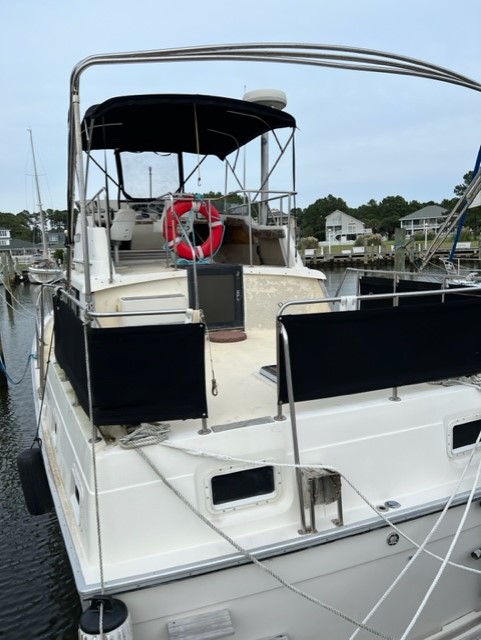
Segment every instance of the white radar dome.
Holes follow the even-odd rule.
[[[281,110],[285,108],[287,104],[286,94],[282,90],[268,89],[260,89],[247,92],[244,96],[243,99],[247,101],[259,104],[276,108]]]

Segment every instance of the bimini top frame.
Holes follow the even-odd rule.
[[[216,45],[121,53],[99,54],[84,59],[76,65],[71,75],[70,88],[68,174],[68,209],[69,213],[68,244],[72,242],[76,194],[74,185],[78,181],[81,222],[86,225],[85,198],[85,182],[81,159],[83,145],[79,98],[80,78],[87,69],[94,66],[124,64],[146,63],[210,61],[221,61],[266,62],[314,66],[415,76],[453,84],[477,91],[481,91],[481,84],[467,77],[445,68],[412,58],[380,51],[360,48],[321,44],[283,43],[254,43],[244,44]],[[85,244],[83,255],[87,255],[86,226],[82,229],[82,240]],[[84,275],[89,279],[88,264]]]
[[[89,108],[84,117],[82,125],[82,145],[84,150],[113,149],[120,151],[139,152],[146,151],[168,153],[187,153],[218,156],[222,161],[229,155],[265,133],[283,127],[295,128],[296,124],[294,117],[279,109],[242,100],[217,96],[182,94],[154,94],[116,97]],[[172,122],[176,123],[175,127],[170,126]]]

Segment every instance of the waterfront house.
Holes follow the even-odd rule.
[[[360,236],[371,233],[371,229],[367,229],[363,222],[340,210],[336,210],[327,216],[326,215],[325,227],[326,239],[336,240],[343,242],[355,241]]]
[[[0,229],[0,247],[4,248],[9,246],[11,241],[11,233],[9,229]]]
[[[438,205],[428,205],[404,217],[400,218],[400,227],[405,230],[407,235],[411,236],[417,233],[433,232],[436,233],[445,220],[448,210]]]

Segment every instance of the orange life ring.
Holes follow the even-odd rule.
[[[188,200],[178,200],[167,210],[165,218],[163,232],[168,244],[169,249],[177,253],[179,257],[189,260],[196,260],[211,256],[216,252],[222,242],[224,226],[219,213],[215,207],[211,204],[206,205],[203,201],[190,199]],[[181,216],[191,211],[198,212],[209,222],[211,230],[210,234],[204,242],[200,245],[192,245],[181,237],[178,231],[179,220]]]

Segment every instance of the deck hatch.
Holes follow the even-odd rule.
[[[216,475],[211,478],[212,502],[214,506],[224,505],[238,501],[242,501],[263,498],[271,497],[275,492],[274,468],[271,466],[264,466],[234,471],[234,472]]]

